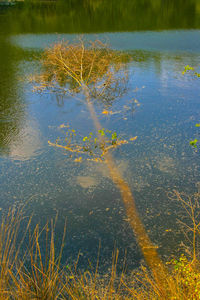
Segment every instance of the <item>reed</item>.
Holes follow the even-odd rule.
[[[119,278],[116,271],[118,256],[119,253],[117,249],[113,254],[111,273],[104,277],[100,276],[98,272],[98,267],[99,263],[98,258],[95,271],[79,271],[78,268],[78,258],[74,265],[70,267],[65,264],[61,265],[61,261],[66,231],[66,223],[64,227],[63,237],[59,253],[55,252],[55,241],[54,243],[56,221],[51,220],[50,225],[47,223],[40,231],[38,223],[31,231],[31,218],[24,218],[23,211],[19,208],[17,211],[10,209],[7,214],[2,218],[0,226],[0,269],[0,299],[39,299],[43,300],[52,299],[125,299],[124,297],[127,293],[126,289],[123,284],[124,271]],[[19,234],[24,226],[24,220],[26,220],[26,226],[23,235]],[[30,238],[27,246],[25,240],[27,236]]]
[[[66,229],[66,224],[64,227],[62,243],[59,252],[56,254],[54,238],[56,233],[55,228],[56,220],[51,220],[50,225],[46,224],[40,231],[38,223],[31,231],[31,218],[25,218],[20,207],[18,210],[10,209],[7,214],[1,219],[0,228],[0,272],[0,299],[36,299],[40,300],[55,299],[89,299],[93,300],[100,299],[106,300],[123,299],[150,299],[168,300],[172,299],[183,300],[189,299],[194,300],[199,299],[200,295],[200,263],[197,257],[195,261],[187,259],[183,254],[179,259],[168,262],[167,267],[170,271],[170,276],[164,281],[157,281],[146,267],[142,266],[132,274],[126,275],[125,269],[118,275],[117,268],[119,250],[114,251],[113,255],[111,271],[107,274],[103,276],[98,271],[99,262],[98,257],[96,267],[93,272],[92,267],[85,271],[78,269],[78,257],[73,266],[68,266],[61,264],[61,260],[64,244]],[[29,240],[28,245],[26,245],[26,236],[29,236]],[[160,277],[165,276],[160,269]],[[21,236],[21,228],[25,229]],[[163,298],[163,290],[165,290],[165,295]]]
[[[184,193],[181,193],[175,190],[172,194],[170,198],[174,199],[179,202],[184,210],[185,214],[182,216],[184,217],[184,221],[179,219],[179,223],[181,226],[183,230],[182,231],[184,234],[189,244],[189,248],[193,250],[190,253],[190,255],[194,264],[197,259],[198,254],[199,256],[200,223],[200,194],[198,190],[198,192],[193,194],[194,195],[188,195]]]
[[[20,252],[21,250],[21,245],[23,244],[25,237],[30,225],[31,217],[28,221],[25,227],[20,239],[19,240],[21,222],[25,220],[22,216],[22,211],[19,207],[17,210],[13,208],[14,209],[9,209],[8,213],[2,217],[1,221],[0,230],[0,299],[9,299],[13,291],[13,278],[12,274],[16,273],[17,277],[16,268],[16,264],[19,263],[19,255],[22,259],[22,265],[23,263],[23,257]],[[21,262],[19,265],[19,271],[21,266]]]
[[[13,281],[15,285],[15,299],[61,299],[63,290],[63,286],[62,282],[63,278],[63,270],[61,266],[61,261],[62,253],[64,245],[64,241],[66,232],[66,224],[64,227],[63,237],[61,247],[58,255],[55,252],[55,245],[54,240],[56,219],[55,221],[51,220],[50,229],[48,222],[45,226],[40,232],[38,223],[34,229],[32,234],[29,234],[29,250],[27,254],[28,260],[20,266],[20,268],[16,265],[17,276],[13,273]],[[44,237],[45,241],[46,247],[41,247],[41,244],[44,244]],[[43,243],[39,240],[42,239]]]

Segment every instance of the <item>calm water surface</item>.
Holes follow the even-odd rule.
[[[93,124],[84,102],[73,98],[47,94],[37,94],[32,92],[32,86],[27,79],[29,75],[38,71],[41,52],[44,48],[61,39],[73,41],[80,34],[86,34],[85,38],[91,40],[98,38],[104,41],[109,41],[111,48],[129,53],[133,59],[129,66],[129,81],[127,93],[121,98],[108,103],[95,103],[95,109],[104,127],[116,131],[124,138],[138,136],[137,140],[116,150],[113,155],[122,174],[129,184],[136,199],[137,206],[151,238],[163,256],[167,257],[179,250],[182,237],[176,220],[183,214],[177,203],[170,200],[167,193],[175,189],[189,193],[196,192],[200,182],[199,169],[199,154],[194,152],[188,142],[199,135],[195,124],[200,120],[200,86],[198,80],[181,74],[185,65],[198,66],[200,59],[200,1],[126,1],[125,6],[123,1],[88,1],[84,0],[41,4],[22,4],[6,9],[0,8],[0,196],[0,205],[2,213],[10,206],[26,203],[26,214],[34,214],[33,222],[42,224],[59,213],[56,238],[58,242],[63,230],[64,219],[67,218],[67,236],[64,257],[70,263],[81,250],[80,265],[86,265],[88,258],[95,262],[100,241],[102,270],[109,263],[114,247],[120,248],[121,262],[127,249],[128,266],[132,268],[140,263],[142,257],[131,229],[128,224],[119,192],[109,177],[105,167],[101,164],[86,161],[81,164],[76,163],[63,151],[48,146],[48,140],[54,142],[57,137],[65,135],[64,129],[58,128],[62,124],[68,124],[83,136],[90,132]],[[101,113],[107,107],[116,113],[111,116],[106,116]]]

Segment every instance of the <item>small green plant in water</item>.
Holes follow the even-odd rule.
[[[172,265],[173,267],[172,273],[173,277],[177,279],[178,287],[180,292],[179,293],[183,295],[183,299],[185,299],[188,294],[188,299],[200,299],[200,275],[199,262],[196,262],[195,264],[188,260],[188,259],[183,253],[178,260],[175,259],[168,263]]]
[[[192,75],[196,77],[200,77],[200,73],[196,72],[195,73],[195,68],[188,65],[187,66],[186,65],[182,73],[184,76],[186,72],[187,74],[188,72]]]
[[[197,148],[197,144],[198,140],[197,139],[193,139],[195,140],[190,141],[190,145],[196,148]]]

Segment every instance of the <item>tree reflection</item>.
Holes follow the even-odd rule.
[[[130,62],[130,56],[125,53],[112,50],[98,40],[91,42],[85,43],[81,40],[76,43],[70,44],[67,42],[61,42],[46,50],[43,55],[42,62],[43,72],[39,75],[32,78],[39,84],[35,88],[39,90],[50,89],[57,92],[60,91],[69,93],[73,95],[81,93],[83,90],[83,86],[87,86],[91,99],[96,99],[108,105],[121,96],[126,93],[128,80],[127,62]]]

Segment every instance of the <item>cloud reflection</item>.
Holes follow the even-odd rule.
[[[10,158],[14,160],[18,160],[23,161],[28,160],[38,155],[39,154],[42,147],[42,144],[40,136],[40,130],[39,130],[37,122],[32,120],[33,121],[28,121],[20,131],[19,134],[17,141],[10,145]]]

